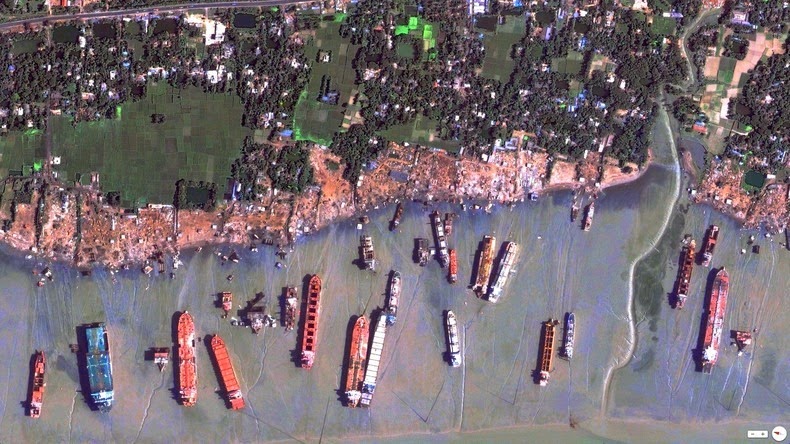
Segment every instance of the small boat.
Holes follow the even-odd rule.
[[[166,347],[162,348],[153,348],[153,352],[154,362],[158,367],[161,373],[163,372],[165,367],[169,362],[169,357],[170,349]]]
[[[33,373],[33,384],[30,396],[29,409],[29,414],[31,418],[39,418],[43,404],[43,395],[46,384],[44,380],[46,363],[45,355],[43,351],[36,351],[34,360]]]
[[[450,362],[453,367],[458,367],[462,364],[462,359],[460,351],[460,342],[458,332],[457,320],[455,315],[452,311],[448,311],[446,319],[446,330],[448,337],[448,343]]]
[[[228,314],[232,308],[232,301],[233,297],[231,292],[221,292],[221,305],[224,312],[223,318],[227,318]]]

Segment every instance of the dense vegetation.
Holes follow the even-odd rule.
[[[266,177],[270,179],[271,186],[275,189],[297,193],[304,191],[308,186],[312,185],[314,172],[309,160],[309,150],[304,142],[300,142],[293,146],[286,146],[278,148],[269,143],[257,144],[249,137],[244,140],[242,148],[242,155],[231,165],[231,177],[240,184],[240,192],[237,197],[243,200],[249,200],[254,199],[256,195],[262,194],[268,190],[259,183],[258,179]]]

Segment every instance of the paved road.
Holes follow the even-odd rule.
[[[46,21],[52,22],[56,21],[79,20],[96,19],[120,17],[142,14],[162,13],[183,11],[189,9],[218,8],[251,7],[255,7],[276,6],[297,3],[295,0],[260,0],[246,1],[242,0],[232,2],[228,1],[204,3],[184,3],[154,7],[146,7],[105,11],[101,11],[73,14],[62,14],[16,20],[0,24],[0,31],[27,24],[29,25],[40,24]]]

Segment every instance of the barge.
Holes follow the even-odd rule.
[[[360,236],[360,246],[364,268],[375,272],[376,264],[375,254],[374,250],[371,236]]]

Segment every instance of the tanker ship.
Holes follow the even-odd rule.
[[[719,233],[719,227],[715,225],[711,225],[707,231],[702,251],[702,265],[706,267],[710,266],[712,258],[713,253],[717,242]]]
[[[493,303],[496,303],[500,297],[504,288],[506,282],[511,272],[518,255],[519,249],[518,245],[514,242],[506,242],[503,246],[504,251],[501,259],[498,265],[498,271],[493,284],[489,289],[488,300]]]
[[[703,373],[710,374],[718,359],[719,347],[722,339],[723,325],[729,288],[729,275],[723,266],[715,277],[710,296],[709,304],[707,310],[707,318],[701,360]]]
[[[31,418],[39,418],[43,404],[43,396],[45,385],[44,379],[46,362],[44,351],[36,351],[34,361],[33,372],[33,383],[30,395],[29,408],[29,414]]]
[[[393,271],[390,281],[389,290],[389,294],[386,311],[387,321],[387,325],[394,325],[396,321],[399,301],[401,292],[401,274],[397,271]]]
[[[302,368],[309,369],[313,366],[317,348],[318,331],[320,311],[320,299],[322,288],[322,281],[318,275],[313,275],[309,281],[307,303],[306,318],[304,319],[302,344],[301,353],[301,364]]]
[[[480,254],[476,278],[475,285],[471,288],[479,298],[486,294],[492,269],[492,265],[494,257],[494,253],[496,238],[492,236],[485,236],[483,242]]]
[[[361,392],[365,371],[365,365],[367,357],[369,334],[369,325],[364,315],[358,317],[355,323],[350,340],[347,374],[346,375],[346,389],[345,393],[348,407],[354,408],[358,406],[362,396]]]
[[[210,344],[219,376],[220,382],[224,388],[231,410],[239,410],[245,407],[245,403],[241,393],[238,381],[224,340],[218,335],[214,335],[211,339]]]
[[[86,355],[86,362],[90,395],[95,406],[102,412],[107,412],[111,409],[114,398],[112,368],[107,331],[104,323],[98,323],[85,328],[86,342],[87,346]]]
[[[383,312],[378,317],[365,372],[365,375],[362,386],[362,391],[360,403],[364,406],[369,407],[376,387],[378,370],[381,362],[381,358],[386,332],[386,317]]]
[[[184,311],[179,317],[177,329],[178,349],[178,370],[179,392],[181,403],[185,406],[194,406],[196,403],[197,391],[197,373],[195,347],[195,334],[194,323],[192,318],[188,311]]]
[[[678,276],[676,286],[676,299],[675,308],[682,309],[687,298],[689,289],[691,276],[693,269],[696,244],[693,239],[684,247],[682,263],[678,273]]]

